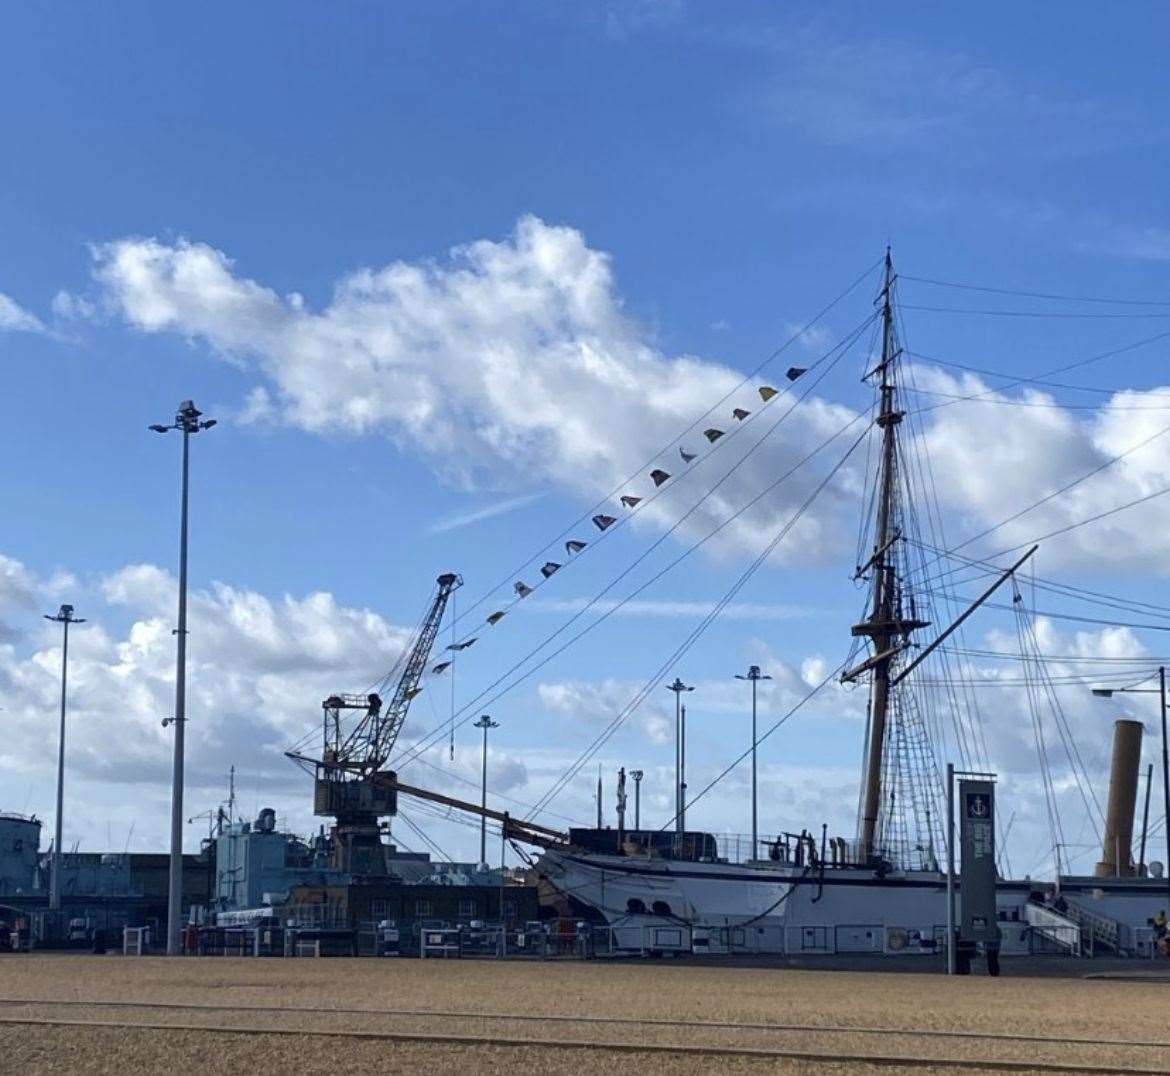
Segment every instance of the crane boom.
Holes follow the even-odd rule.
[[[445,573],[437,578],[437,591],[418,631],[407,652],[403,670],[389,704],[384,709],[380,696],[374,692],[366,696],[334,695],[324,701],[325,718],[324,725],[325,738],[323,762],[366,778],[381,769],[388,760],[413,699],[420,691],[419,685],[438,632],[444,611],[452,593],[462,584],[462,579],[454,573]],[[341,713],[348,710],[365,710],[364,714],[348,734],[342,734]]]

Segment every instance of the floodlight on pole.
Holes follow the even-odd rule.
[[[758,854],[758,805],[757,750],[758,743],[757,728],[757,689],[759,680],[772,680],[771,676],[763,673],[758,665],[751,665],[746,675],[736,674],[736,679],[752,682],[752,725],[751,748],[751,786],[752,790],[751,803],[751,857],[754,861]]]
[[[686,685],[677,677],[672,684],[666,685],[667,689],[675,693],[676,700],[675,773],[675,828],[677,833],[682,833],[685,825],[685,806],[683,802],[685,775],[684,769],[685,765],[683,721],[681,701],[681,693],[694,691],[694,687]]]
[[[486,801],[487,779],[487,744],[488,730],[499,727],[499,723],[492,720],[489,715],[485,714],[472,726],[483,729],[482,764],[481,800],[481,834],[479,866],[482,871],[487,871],[486,854]]]
[[[69,625],[73,623],[85,623],[85,618],[74,617],[74,606],[63,603],[56,615],[44,615],[44,619],[62,624],[63,634],[60,704],[59,742],[56,799],[55,834],[50,871],[50,909],[55,911],[60,909],[63,826],[63,790],[66,712],[68,644]]]
[[[183,800],[184,766],[184,737],[186,718],[186,662],[189,461],[189,436],[217,425],[215,419],[203,419],[191,399],[180,403],[172,425],[154,424],[148,427],[151,431],[162,434],[177,431],[182,433],[180,549],[176,668],[175,715],[163,721],[163,726],[173,725],[175,732],[173,759],[171,827],[168,897],[167,955],[180,955],[181,949]]]
[[[644,771],[640,770],[631,770],[630,775],[635,784],[635,818],[634,827],[635,831],[640,830],[640,785],[644,775]]]

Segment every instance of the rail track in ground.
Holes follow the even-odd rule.
[[[674,1019],[416,1009],[337,1008],[1,997],[0,1006],[12,1015],[0,1015],[0,1026],[134,1030],[150,1033],[183,1032],[223,1036],[291,1036],[587,1052],[737,1058],[811,1063],[1004,1072],[1131,1074],[1135,1076],[1167,1076],[1170,1068],[1152,1066],[1154,1052],[1170,1053],[1170,1042],[1138,1039],[1066,1037],[958,1030],[734,1021],[691,1021]],[[469,1027],[477,1022],[489,1025],[564,1027],[566,1036],[516,1034]],[[115,1020],[45,1015],[51,1010],[131,1010]],[[581,1030],[607,1027],[626,1030],[642,1029],[637,1039],[581,1037]],[[305,1026],[338,1017],[392,1023],[392,1027]],[[746,1033],[771,1041],[752,1043],[702,1041],[704,1037]],[[944,1041],[961,1050],[945,1055],[924,1055],[918,1050],[929,1041]],[[848,1048],[845,1043],[878,1035],[886,1040],[879,1049]],[[185,1013],[187,1021],[142,1019],[141,1011]],[[199,1014],[226,1014],[245,1023],[197,1022]],[[459,1030],[418,1027],[419,1022],[460,1022]],[[1002,1050],[1012,1047],[1030,1046],[1029,1056],[1004,1056]],[[668,1031],[688,1041],[668,1041],[645,1037]],[[273,1018],[299,1021],[293,1026],[271,1022]],[[897,1040],[898,1050],[889,1050],[890,1040]],[[13,1009],[33,1010],[18,1015]]]

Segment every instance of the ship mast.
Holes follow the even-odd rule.
[[[911,630],[926,626],[926,622],[901,616],[894,548],[901,536],[898,527],[898,427],[904,417],[896,397],[896,364],[901,353],[894,330],[892,295],[895,278],[890,250],[886,249],[884,286],[880,296],[882,329],[881,359],[869,376],[879,379],[879,411],[875,422],[881,432],[873,553],[867,565],[859,573],[870,572],[872,583],[868,617],[852,628],[852,635],[871,639],[873,653],[852,675],[846,674],[850,680],[864,669],[871,672],[870,711],[870,731],[867,745],[863,803],[859,839],[859,860],[867,863],[879,858],[880,850],[876,846],[877,825],[882,801],[882,767],[891,699],[891,669],[899,653],[906,647]]]

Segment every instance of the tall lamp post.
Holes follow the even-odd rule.
[[[175,712],[173,717],[163,721],[163,725],[174,724],[170,860],[169,865],[167,955],[181,954],[182,855],[184,755],[187,606],[189,435],[214,427],[215,419],[201,420],[201,413],[189,399],[181,403],[171,425],[153,424],[148,429],[161,434],[177,431],[182,432],[180,559],[177,642]]]
[[[751,857],[754,861],[758,854],[758,790],[757,767],[757,689],[759,680],[771,680],[770,675],[762,674],[759,665],[751,665],[746,675],[735,674],[738,680],[750,681],[752,690],[752,729],[751,752],[751,781],[752,791],[751,814]]]
[[[630,774],[635,784],[634,831],[640,831],[640,785],[644,775],[643,770],[632,770]]]
[[[44,615],[45,619],[63,624],[63,646],[61,676],[59,740],[54,849],[51,865],[50,884],[50,909],[55,911],[60,909],[62,848],[63,834],[63,794],[68,646],[70,623],[84,623],[86,619],[73,617],[73,605],[62,604],[57,615]]]
[[[1155,688],[1128,687],[1124,688],[1093,688],[1092,693],[1096,697],[1111,698],[1114,694],[1125,693],[1157,693],[1160,697],[1161,730],[1162,746],[1162,778],[1165,819],[1164,824],[1166,844],[1166,863],[1164,869],[1164,878],[1166,883],[1168,900],[1170,900],[1170,748],[1167,735],[1167,706],[1166,667],[1161,665],[1158,669],[1159,686]]]
[[[675,769],[676,773],[675,788],[675,802],[676,806],[675,821],[675,831],[681,834],[684,830],[685,820],[683,797],[683,781],[684,751],[683,742],[681,694],[693,691],[695,687],[686,685],[677,677],[672,684],[666,685],[667,689],[675,693],[676,699],[676,731],[675,744],[676,750]]]
[[[480,870],[486,870],[486,799],[487,777],[487,746],[488,730],[499,727],[499,723],[492,720],[486,713],[473,726],[483,729],[482,766],[481,803],[481,812]]]

